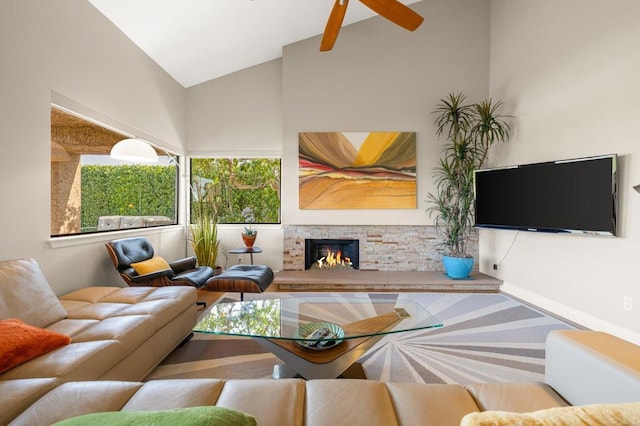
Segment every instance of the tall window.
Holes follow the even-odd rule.
[[[109,155],[112,146],[126,136],[52,107],[51,114],[51,236],[58,236],[175,224],[177,223],[177,186],[178,173],[176,164],[164,153],[159,153],[159,163],[152,165],[140,165],[111,159]]]
[[[206,206],[215,211],[218,223],[247,223],[242,211],[250,208],[256,218],[254,223],[269,224],[275,224],[280,223],[280,195],[281,187],[280,182],[281,168],[280,159],[268,158],[193,158],[191,162],[191,205],[197,201],[203,201]]]

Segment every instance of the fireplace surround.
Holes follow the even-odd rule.
[[[442,271],[442,254],[440,250],[441,242],[434,226],[414,225],[283,225],[283,271],[305,271],[305,240],[313,238],[322,239],[357,239],[359,243],[359,261],[358,270],[363,271]],[[478,260],[478,234],[474,231],[469,242],[469,251]],[[478,262],[475,262],[474,270],[478,270]]]

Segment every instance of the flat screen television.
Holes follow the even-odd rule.
[[[476,170],[474,174],[475,206],[475,226],[483,228],[513,229],[526,231],[576,233],[616,236],[617,184],[617,154],[603,156]]]

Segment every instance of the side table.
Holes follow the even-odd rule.
[[[229,253],[234,254],[249,254],[250,256],[250,264],[253,265],[254,263],[253,254],[256,253],[262,253],[263,251],[260,247],[254,246],[252,247],[248,247],[236,248],[229,250]]]

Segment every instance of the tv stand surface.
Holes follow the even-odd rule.
[[[277,271],[272,285],[277,285],[280,291],[389,291],[434,292],[498,292],[503,281],[477,271],[473,271],[469,279],[461,280],[455,280],[448,278],[442,271],[388,271],[366,270],[332,271],[328,270],[308,270],[304,271]]]

